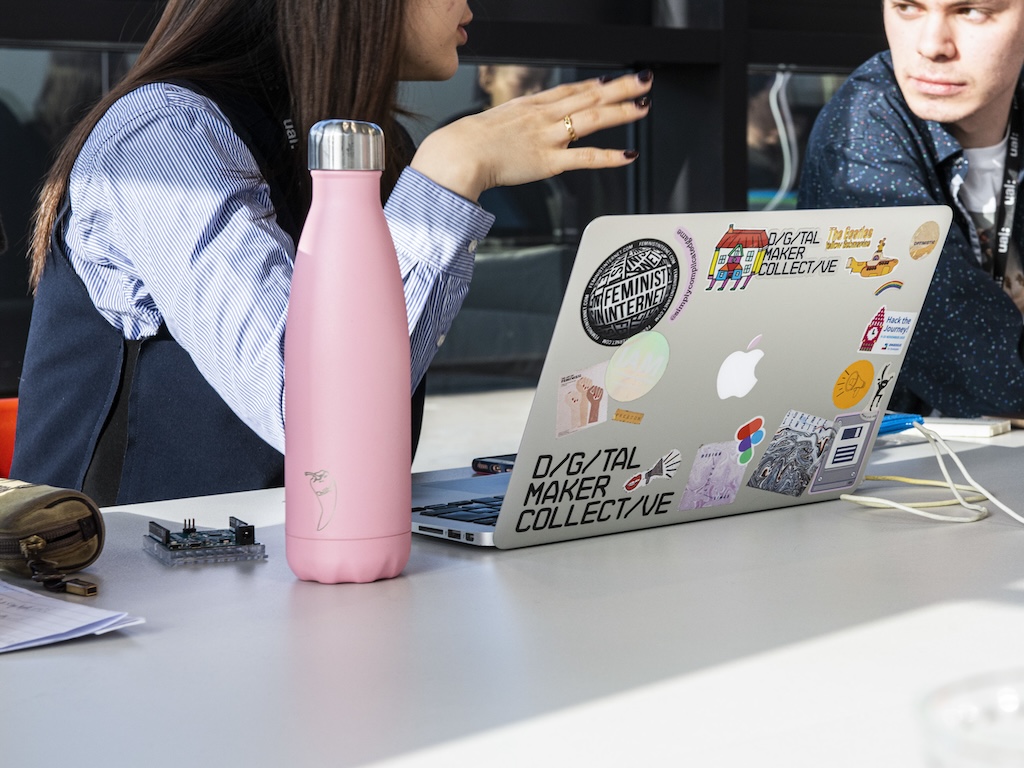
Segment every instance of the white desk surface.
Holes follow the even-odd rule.
[[[145,617],[148,623],[117,632],[0,656],[0,766],[27,766],[476,766],[491,765],[923,766],[917,702],[930,689],[969,674],[1024,665],[1024,527],[1000,512],[974,525],[944,524],[832,502],[507,552],[487,551],[417,538],[404,576],[368,585],[319,585],[295,580],[283,552],[283,492],[274,490],[109,509],[106,552],[87,573],[101,585],[98,598],[66,598]],[[254,524],[270,556],[268,562],[167,568],[141,550],[148,519],[224,527],[230,514]],[[1016,438],[962,454],[970,472],[1009,506],[1024,510]],[[884,469],[921,477],[937,477],[934,462],[914,459]],[[915,455],[914,447],[878,451],[876,459]]]

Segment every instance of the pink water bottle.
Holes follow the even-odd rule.
[[[380,201],[380,182],[384,159],[384,137],[376,124],[345,120],[325,120],[310,128],[309,165],[312,176],[312,203],[298,245],[291,290],[285,342],[285,430],[286,552],[289,565],[298,578],[326,583],[365,582],[398,576],[408,560],[411,546],[411,514],[410,354],[407,315],[401,277],[394,246]]]

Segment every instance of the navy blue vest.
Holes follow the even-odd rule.
[[[282,486],[284,457],[243,423],[205,380],[183,348],[162,327],[156,337],[129,342],[96,311],[85,286],[68,261],[63,248],[63,226],[68,212],[65,207],[52,235],[46,266],[37,290],[19,390],[19,409],[11,477],[37,483],[84,490],[100,505],[132,503]],[[297,241],[299,226],[289,214],[282,187],[263,159],[286,146],[281,126],[261,109],[233,98],[214,98],[264,169],[281,226]],[[422,385],[414,399],[414,444],[418,436],[423,394]]]

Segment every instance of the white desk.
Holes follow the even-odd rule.
[[[915,715],[918,698],[936,685],[979,671],[1024,664],[1024,527],[1001,513],[971,525],[944,524],[832,502],[509,552],[493,552],[417,538],[404,576],[376,584],[327,586],[296,581],[285,563],[281,519],[283,492],[267,491],[108,510],[108,548],[90,572],[102,592],[88,603],[146,617],[148,623],[119,632],[0,656],[0,766],[239,766],[470,765],[921,766]],[[231,514],[258,525],[257,538],[268,546],[269,562],[168,568],[141,551],[148,518],[223,526]],[[984,446],[963,455],[972,474],[1012,507],[1024,509],[1019,450]],[[918,460],[885,467],[888,472],[934,477],[934,462]]]

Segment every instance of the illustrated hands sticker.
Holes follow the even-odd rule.
[[[673,477],[681,462],[681,453],[674,449],[658,460],[648,471],[632,476],[623,486],[627,492],[631,492],[640,487],[648,485],[653,480],[663,478],[667,479]]]
[[[320,515],[317,526],[318,531],[323,530],[330,522],[336,510],[337,498],[337,491],[334,479],[325,469],[315,472],[305,472],[306,477],[310,477],[310,486],[317,497],[320,508]]]

